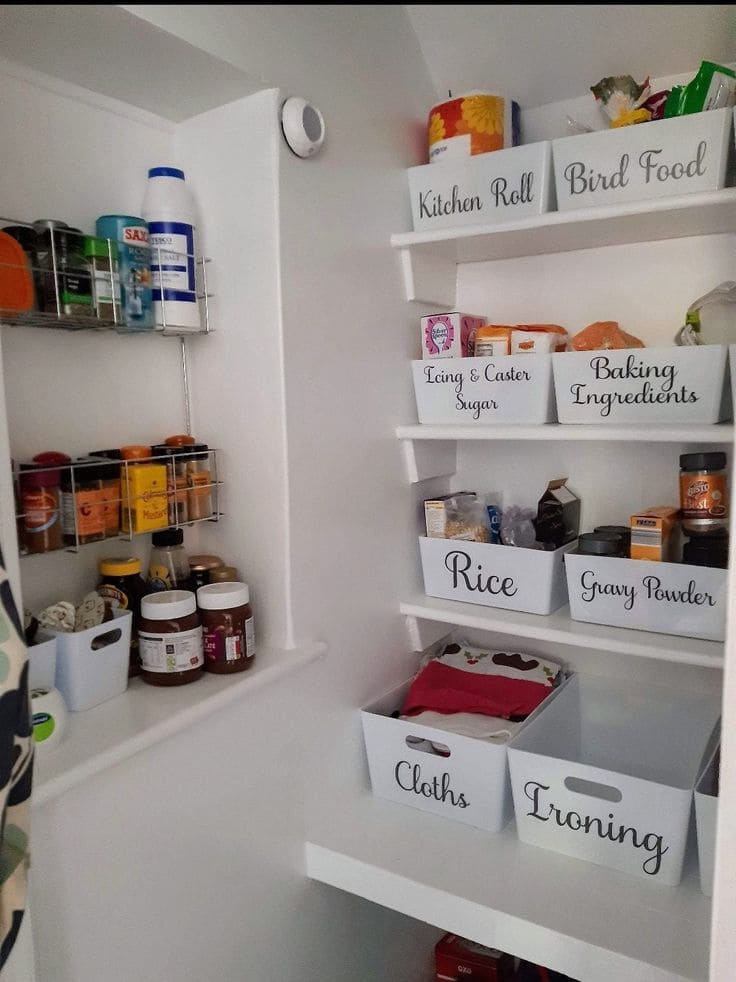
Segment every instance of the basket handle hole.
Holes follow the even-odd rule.
[[[407,746],[412,750],[427,753],[431,755],[447,758],[451,756],[451,751],[446,745],[439,743],[435,743],[425,738],[413,736],[407,736],[405,740]]]
[[[614,787],[574,777],[567,777],[564,781],[565,787],[571,792],[601,799],[609,802],[618,803],[622,800],[622,792]]]
[[[103,634],[98,636],[91,642],[91,650],[99,650],[115,643],[122,637],[122,632],[120,628],[115,628],[115,629],[108,631]]]

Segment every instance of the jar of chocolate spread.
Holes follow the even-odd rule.
[[[139,654],[142,679],[150,684],[162,686],[180,685],[195,681],[203,674],[203,661],[202,628],[197,611],[197,602],[194,592],[183,590],[171,590],[148,594],[141,599],[141,619],[139,625]]]
[[[248,669],[253,663],[255,651],[255,641],[252,612],[249,602],[249,589],[247,584],[240,582],[217,582],[200,587],[197,591],[197,601],[203,630],[204,666],[206,671],[217,673],[233,673]]]

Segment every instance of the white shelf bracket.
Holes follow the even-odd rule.
[[[405,461],[407,476],[410,483],[416,483],[433,478],[451,476],[457,471],[457,442],[453,440],[425,441],[409,439],[401,439],[401,445]]]
[[[422,652],[438,642],[448,637],[454,629],[453,625],[420,619],[412,615],[407,615],[406,620],[407,633],[412,650],[416,652]]]
[[[427,253],[419,249],[401,248],[399,252],[407,301],[417,301],[433,305],[448,311],[454,310],[456,305],[456,264],[448,259]]]

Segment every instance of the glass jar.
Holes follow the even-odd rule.
[[[697,535],[690,539],[684,544],[682,560],[684,564],[724,569],[728,569],[729,539],[728,530],[722,529],[707,535]]]
[[[115,241],[94,236],[84,236],[84,255],[88,263],[91,274],[93,302],[93,312],[97,318],[120,323],[121,317],[121,298],[118,253],[118,247]]]
[[[186,465],[186,458],[180,457],[180,448],[163,444],[151,447],[152,456],[165,465],[167,480],[167,501],[168,525],[179,526],[188,523],[188,495]]]
[[[190,577],[190,588],[196,593],[197,589],[209,583],[212,571],[218,568],[224,567],[224,561],[219,557],[215,555],[194,555],[189,557]]]
[[[688,453],[680,456],[680,498],[681,520],[683,531],[688,535],[708,534],[720,529],[728,529],[728,479],[726,467],[727,459],[725,452]]]
[[[142,679],[152,685],[169,686],[186,684],[197,680],[203,674],[203,654],[202,631],[195,594],[191,591],[173,590],[145,595],[141,603],[141,619],[138,632]]]
[[[190,571],[188,558],[183,543],[184,534],[183,529],[172,528],[153,533],[147,581],[149,592],[188,588]]]
[[[204,667],[207,672],[226,674],[244,671],[252,666],[255,654],[255,640],[252,611],[249,602],[249,587],[241,582],[218,582],[197,589],[197,600],[203,631]]]
[[[60,507],[60,490],[61,470],[48,468],[38,463],[20,464],[19,480],[21,545],[28,553],[45,553],[62,547],[61,512]]]
[[[96,461],[90,463],[85,459],[62,471],[61,486],[61,500],[62,532],[64,544],[70,546],[83,545],[105,539],[105,514],[101,483],[103,473]]]
[[[623,545],[621,536],[616,533],[596,531],[591,533],[583,533],[578,536],[577,554],[583,555],[617,557],[621,557],[623,553]]]
[[[620,556],[623,558],[630,558],[631,532],[630,526],[622,526],[606,525],[604,526],[599,526],[594,529],[594,534],[603,533],[608,533],[620,536],[621,540],[621,549]]]
[[[39,234],[38,256],[40,265],[44,271],[44,290],[46,311],[69,316],[89,316],[93,315],[92,296],[92,280],[84,254],[83,235],[81,231],[57,220],[37,220],[32,225]]]
[[[104,598],[106,606],[111,610],[130,610],[132,617],[128,676],[132,677],[140,674],[138,631],[141,613],[141,600],[148,592],[141,574],[141,561],[136,558],[102,558],[97,566],[102,579],[96,590]]]
[[[187,449],[187,454],[181,458],[186,460],[186,466],[188,493],[188,518],[189,522],[211,518],[213,513],[211,488],[212,484],[209,460],[209,447],[205,444],[192,444]]]

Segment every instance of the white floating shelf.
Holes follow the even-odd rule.
[[[417,424],[399,426],[396,430],[397,437],[404,440],[422,440],[551,441],[577,441],[618,442],[724,444],[733,441],[734,432],[732,423],[690,425],[678,424],[613,424],[609,425],[548,423],[536,425],[512,424],[495,425]]]
[[[707,979],[711,903],[701,894],[692,855],[682,883],[677,887],[656,886],[638,878],[519,842],[513,822],[498,836],[377,798],[367,792],[330,798],[329,809],[313,819],[307,835],[306,866],[309,877],[458,935],[523,957],[581,980],[625,980],[629,982],[702,982]]]
[[[645,201],[551,213],[492,226],[474,226],[425,232],[393,234],[390,244],[399,251],[403,267],[407,299],[431,303],[451,309],[455,306],[456,264],[486,261],[692,236],[733,232],[736,228],[736,188],[727,188],[716,192],[699,193]]]
[[[325,645],[316,643],[309,647],[290,650],[259,647],[253,666],[241,674],[223,675],[206,673],[194,683],[172,687],[151,686],[137,678],[132,679],[126,692],[89,710],[69,714],[68,731],[56,748],[46,751],[41,747],[37,748],[34,776],[33,805],[39,806],[93,775],[163,740],[237,701],[246,699],[262,688],[320,658],[326,651]]]
[[[400,613],[417,621],[425,621],[480,630],[522,638],[540,640],[576,647],[717,669],[723,669],[723,642],[718,642],[587,623],[572,620],[567,605],[550,615],[537,615],[421,596],[411,601],[400,603]],[[422,637],[431,642],[415,624],[410,624],[410,635],[417,639],[417,650],[423,650]]]
[[[411,484],[432,478],[449,476],[455,473],[457,465],[457,441],[537,441],[655,443],[675,443],[700,448],[705,445],[728,445],[733,441],[734,429],[732,422],[708,425],[648,424],[630,425],[565,424],[553,423],[533,425],[517,424],[500,424],[496,425],[424,424],[418,423],[396,427],[396,435],[402,443],[407,476]]]

